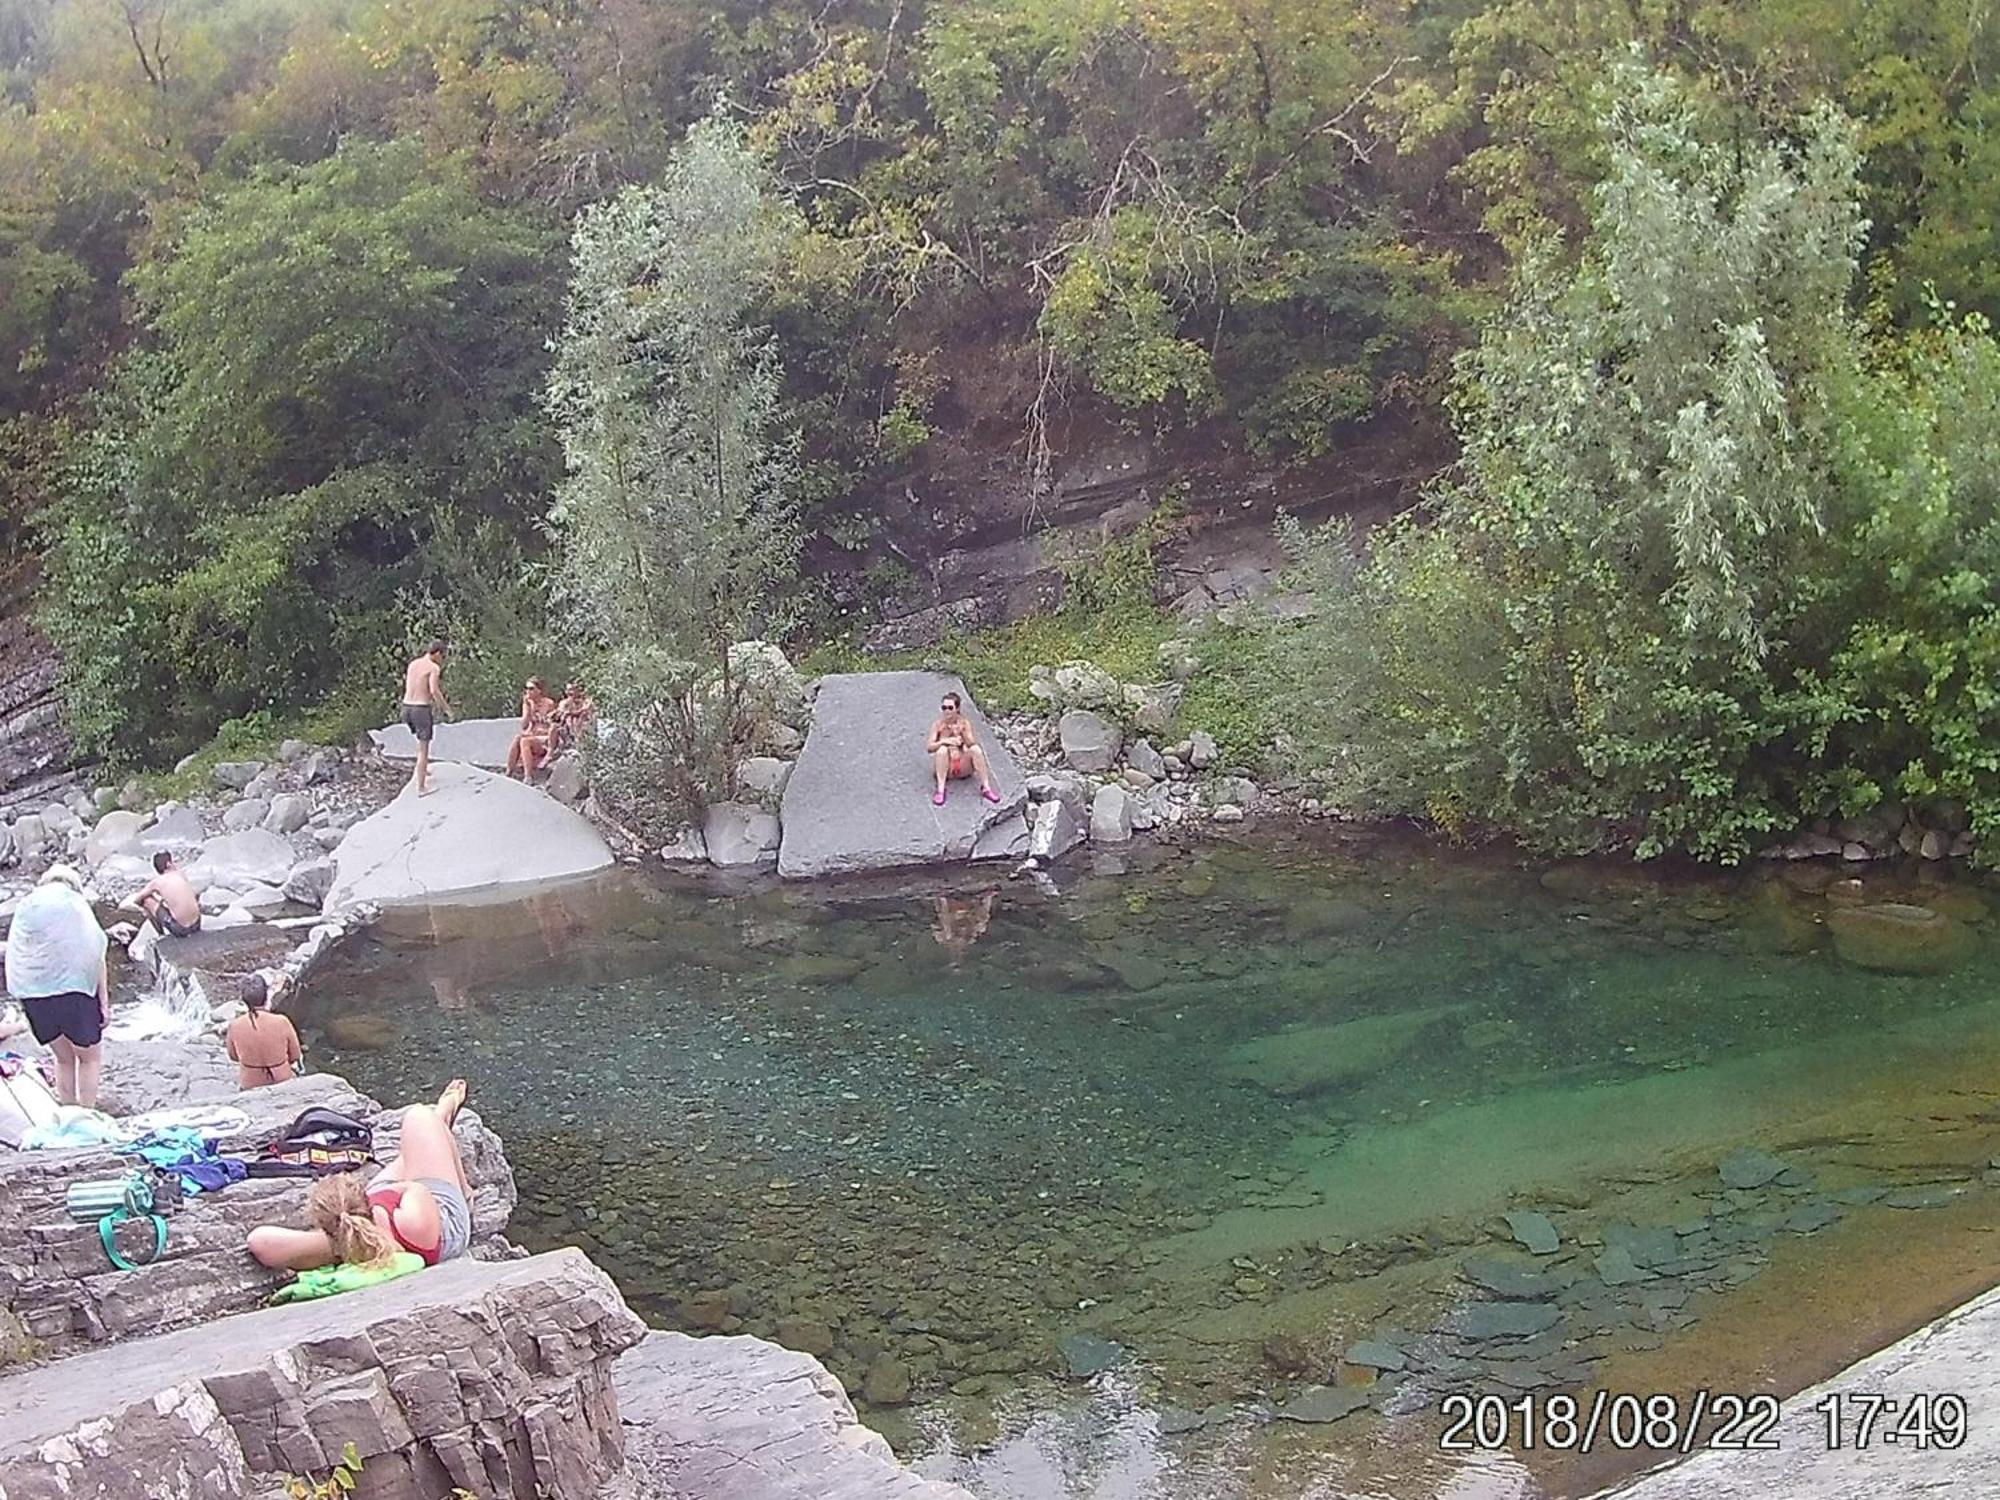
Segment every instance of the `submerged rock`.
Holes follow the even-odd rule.
[[[1414,1046],[1427,1027],[1463,1012],[1464,1006],[1447,1006],[1358,1018],[1351,1021],[1297,1027],[1240,1044],[1223,1055],[1223,1074],[1248,1082],[1281,1097],[1307,1096],[1382,1070]]]
[[[1897,974],[1936,974],[1950,971],[1969,959],[1977,943],[1969,927],[1928,907],[1903,903],[1879,903],[1866,905],[1830,907],[1827,918],[1836,951],[1845,961],[1870,971]]]
[[[1560,1238],[1551,1220],[1544,1214],[1531,1210],[1516,1210],[1503,1215],[1513,1237],[1535,1255],[1553,1254],[1559,1247]]]
[[[1786,1169],[1786,1164],[1775,1156],[1760,1150],[1745,1148],[1732,1153],[1719,1164],[1718,1169],[1722,1182],[1726,1187],[1745,1190],[1759,1188],[1775,1181]]]
[[[1463,1306],[1447,1317],[1443,1330],[1468,1339],[1481,1341],[1502,1338],[1525,1338],[1554,1327],[1562,1318],[1559,1309],[1545,1302],[1479,1302]]]
[[[1079,1333],[1064,1338],[1058,1347],[1067,1374],[1076,1378],[1087,1378],[1123,1363],[1127,1357],[1127,1351],[1121,1344],[1092,1333]]]
[[[1274,1409],[1272,1415],[1279,1420],[1318,1424],[1338,1421],[1370,1405],[1373,1393],[1366,1387],[1319,1386],[1309,1388]]]

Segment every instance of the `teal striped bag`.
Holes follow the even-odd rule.
[[[88,1180],[71,1183],[66,1191],[66,1208],[71,1217],[83,1222],[96,1221],[103,1247],[114,1268],[127,1271],[160,1259],[165,1251],[168,1233],[166,1218],[158,1212],[153,1188],[146,1175],[133,1171],[116,1178]],[[153,1229],[153,1253],[144,1261],[135,1261],[126,1256],[117,1245],[117,1230],[127,1220],[149,1219]]]

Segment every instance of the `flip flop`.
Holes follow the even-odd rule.
[[[987,802],[998,805],[1002,799],[996,789],[989,787],[982,789],[981,795]]]
[[[947,799],[947,795],[944,791],[940,790],[934,793],[933,802],[935,806],[941,806],[945,805]]]

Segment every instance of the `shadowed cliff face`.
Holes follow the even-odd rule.
[[[75,783],[74,746],[61,718],[57,693],[61,662],[53,646],[32,622],[40,570],[33,559],[16,562],[0,580],[0,806],[48,801]]]
[[[1365,527],[1407,506],[1452,454],[1449,437],[1433,425],[1389,416],[1355,432],[1352,443],[1314,463],[1287,467],[1226,445],[1210,432],[1135,433],[1098,414],[1079,412],[1065,420],[1045,484],[1038,493],[1019,447],[955,451],[856,504],[882,518],[874,563],[894,559],[906,573],[890,598],[870,601],[866,642],[877,649],[905,649],[934,643],[950,633],[1016,620],[1060,603],[1061,579],[1051,560],[1064,549],[1125,534],[1170,496],[1179,502],[1182,519],[1163,551],[1166,596],[1192,613],[1267,586],[1283,561],[1273,526],[1280,511],[1310,522],[1346,514]],[[859,574],[854,555],[824,547],[809,560],[808,570],[820,575]]]

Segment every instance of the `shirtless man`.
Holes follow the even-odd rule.
[[[188,937],[200,930],[202,914],[198,898],[191,884],[170,853],[162,851],[153,855],[154,879],[133,898],[162,936]]]
[[[447,719],[453,718],[453,711],[442,690],[441,676],[447,645],[442,639],[433,639],[425,653],[408,664],[402,698],[402,720],[411,730],[418,745],[412,780],[419,796],[427,795],[430,747],[437,712],[441,710]]]
[[[981,795],[989,802],[997,804],[1002,800],[992,783],[987,757],[977,742],[972,723],[963,713],[960,695],[947,691],[941,702],[941,715],[931,727],[927,743],[936,782],[933,804],[941,807],[947,801],[946,784],[948,779],[963,778],[976,773],[981,783]]]

